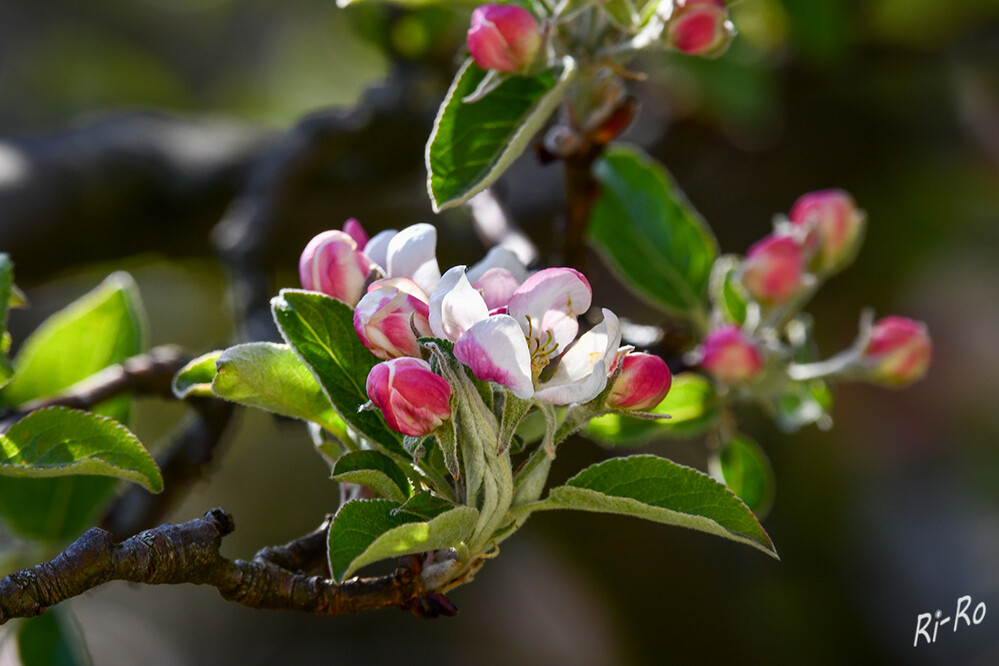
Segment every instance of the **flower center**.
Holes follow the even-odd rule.
[[[548,364],[551,356],[557,351],[558,344],[554,339],[551,331],[534,331],[533,324],[531,317],[527,317],[528,325],[528,332],[526,336],[531,356],[531,366],[532,378],[536,382],[541,373]]]

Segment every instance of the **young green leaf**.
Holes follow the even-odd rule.
[[[428,189],[435,212],[461,204],[493,183],[526,148],[533,137],[546,123],[564,96],[568,85],[578,71],[574,60],[566,56],[556,69],[534,76],[511,76],[480,100],[469,103],[462,101],[476,90],[488,73],[468,59],[460,68],[440,108],[426,151],[426,163],[428,174]]]
[[[259,408],[281,415],[315,422],[337,435],[345,436],[344,424],[311,371],[288,345],[259,342],[239,345],[224,350],[216,363],[217,372],[212,383],[212,391],[220,397],[245,405]]]
[[[737,270],[740,264],[740,259],[733,255],[724,255],[715,262],[710,276],[709,287],[710,298],[715,307],[722,315],[726,322],[742,326],[746,321],[751,300],[745,289],[737,280]]]
[[[531,510],[571,509],[627,515],[663,523],[685,527],[717,535],[750,545],[777,558],[772,542],[754,515],[728,488],[701,472],[654,456],[642,455],[610,460],[591,466],[569,480],[566,485],[553,488],[546,499],[532,506]]]
[[[676,316],[684,317],[701,326],[706,325],[707,287],[711,269],[718,252],[717,243],[706,224],[685,198],[664,168],[636,147],[618,145],[610,148],[596,165],[594,173],[601,186],[601,194],[592,211],[589,228],[590,240],[632,289],[651,303]]]
[[[818,379],[804,381],[789,381],[772,402],[773,411],[778,425],[784,432],[793,433],[810,424],[816,423],[821,427],[828,427],[831,422],[829,411],[832,406],[832,394],[825,382]]]
[[[213,397],[212,382],[216,373],[216,362],[223,352],[219,350],[207,353],[192,360],[174,376],[171,387],[174,394],[178,399],[185,399],[189,397]]]
[[[365,450],[346,454],[337,459],[332,470],[331,479],[338,482],[356,483],[370,488],[385,498],[401,502],[406,501],[411,492],[410,484],[405,474],[399,466],[387,456],[379,452],[371,450]]]
[[[9,348],[10,339],[7,330],[8,313],[14,293],[13,276],[13,263],[7,254],[0,253],[0,340],[0,378],[0,387],[4,386],[12,377],[14,370],[6,354]]]
[[[88,412],[61,407],[51,407],[33,412],[16,423],[0,436],[0,476],[35,478],[81,475],[108,476],[133,481],[155,493],[162,492],[162,478],[154,460],[134,435],[123,425],[112,419]]]
[[[608,447],[640,446],[660,438],[691,438],[701,435],[712,427],[718,417],[715,394],[711,383],[701,375],[691,372],[684,372],[675,376],[668,395],[658,406],[651,410],[652,413],[670,415],[670,419],[647,420],[635,418],[619,413],[606,414],[590,421],[583,434]]]
[[[456,546],[472,533],[478,518],[478,511],[472,507],[462,506],[456,507],[427,521],[422,521],[418,515],[405,511],[394,511],[402,505],[389,500],[356,500],[344,504],[335,516],[329,535],[329,554],[330,568],[336,581],[341,581],[363,566],[380,560]]]
[[[452,502],[434,495],[427,491],[423,491],[415,494],[401,505],[393,512],[407,512],[428,520],[436,517],[441,514],[454,508],[455,506]]]
[[[742,435],[738,435],[729,441],[719,453],[712,457],[709,463],[712,476],[724,483],[761,519],[767,514],[773,502],[775,491],[775,483],[774,474],[766,455],[756,442]]]
[[[134,281],[126,273],[117,273],[110,276],[96,288],[48,318],[25,342],[14,363],[17,375],[0,392],[0,405],[16,405],[55,394],[107,367],[142,351],[145,316]],[[92,523],[105,501],[111,497],[118,482],[114,477],[72,476],[57,478],[5,478],[0,485],[0,513],[11,527],[24,536],[43,540],[58,541],[76,537]],[[126,395],[96,405],[93,411],[127,424],[130,401]]]
[[[366,392],[367,375],[379,359],[363,346],[354,330],[352,309],[342,302],[317,292],[285,289],[271,303],[275,320],[285,340],[313,373],[329,399],[346,422],[365,437],[385,447],[388,451],[403,456],[407,455],[402,445],[402,435],[390,429],[378,411],[357,411],[368,399]]]

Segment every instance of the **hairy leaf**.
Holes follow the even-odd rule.
[[[0,436],[0,476],[39,478],[80,475],[108,476],[133,481],[156,493],[162,491],[162,477],[150,454],[126,427],[114,420],[88,412],[61,407],[52,407],[33,412],[16,423]]]
[[[341,581],[363,566],[380,560],[456,546],[472,533],[478,518],[478,510],[465,506],[456,507],[425,522],[415,514],[404,511],[394,511],[400,507],[400,503],[387,500],[356,500],[344,504],[335,516],[329,535],[329,552],[330,568],[336,581]]]
[[[511,76],[481,99],[471,102],[463,101],[476,90],[488,73],[468,59],[460,69],[440,108],[426,151],[429,192],[435,212],[461,204],[493,183],[526,148],[533,137],[546,123],[564,96],[568,85],[576,73],[576,63],[567,56],[556,69],[536,76]]]
[[[610,148],[595,166],[595,175],[601,186],[601,194],[592,211],[589,229],[590,240],[634,291],[667,312],[702,324],[706,321],[707,289],[710,272],[717,253],[717,244],[710,230],[686,199],[663,167],[636,147],[618,145]]]
[[[222,353],[221,349],[207,353],[192,360],[175,375],[172,381],[172,390],[175,396],[180,399],[185,399],[189,397],[214,397],[212,390],[212,383],[216,373],[216,362]]]
[[[663,523],[685,527],[717,535],[750,545],[776,557],[772,542],[752,512],[727,488],[702,472],[654,456],[642,455],[610,460],[591,466],[569,480],[566,485],[553,488],[547,499],[534,506],[532,510],[571,509],[627,515]]]
[[[134,281],[126,273],[117,273],[108,277],[101,285],[51,316],[26,340],[14,363],[17,375],[0,392],[0,404],[15,405],[55,394],[107,367],[142,351],[144,314]],[[42,540],[59,541],[75,537],[90,525],[103,505],[111,496],[118,482],[114,477],[74,476],[48,479],[6,478],[0,484],[0,513],[14,530],[25,536]],[[126,424],[128,419],[130,399],[125,395],[99,404],[92,411]]]
[[[387,499],[403,502],[409,497],[411,490],[409,481],[400,467],[386,455],[372,450],[365,450],[346,454],[337,459],[332,470],[331,479],[338,482],[356,483],[368,487]]]

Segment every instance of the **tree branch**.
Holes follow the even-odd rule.
[[[298,558],[293,553],[313,551],[321,528],[301,540],[261,552],[251,561],[226,559],[219,552],[222,538],[232,532],[235,526],[232,517],[222,509],[212,509],[202,518],[178,525],[166,524],[139,534],[120,543],[114,543],[111,534],[99,528],[91,528],[52,561],[11,574],[0,581],[0,625],[13,618],[38,615],[47,608],[110,581],[121,580],[152,585],[192,583],[214,586],[223,598],[252,608],[294,610],[322,616],[337,615],[390,607],[408,609],[420,616],[453,615],[456,610],[442,594],[427,594],[416,559],[389,575],[370,578],[354,578],[339,584],[320,576],[309,576],[291,571],[276,564],[275,560],[293,561]]]

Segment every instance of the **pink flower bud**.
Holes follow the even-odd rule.
[[[757,301],[769,305],[779,305],[785,302],[796,293],[800,286],[804,267],[803,252],[797,241],[788,236],[769,235],[749,248],[744,266],[743,282],[749,292]]]
[[[541,34],[539,24],[532,14],[519,6],[489,4],[481,6],[474,10],[467,36],[468,48],[476,64],[481,68],[513,73],[524,70],[532,63],[541,45]]]
[[[675,8],[669,22],[667,37],[668,43],[677,50],[685,54],[715,57],[723,53],[734,35],[731,25],[728,21],[728,15],[724,0],[676,0]]]
[[[344,224],[343,231],[353,238],[357,245],[358,251],[363,251],[369,240],[368,234],[358,220],[354,218],[349,218]]]
[[[362,343],[378,357],[386,360],[403,356],[418,358],[420,354],[418,338],[432,336],[428,320],[429,308],[426,296],[417,284],[406,278],[396,278],[376,281],[356,305],[353,318],[355,330]]]
[[[852,255],[862,234],[864,217],[851,196],[843,190],[831,189],[802,195],[794,204],[789,214],[789,219],[793,224],[810,228],[806,245],[811,250],[817,250],[814,261],[817,270],[828,271],[837,268]]]
[[[357,303],[363,292],[366,279],[373,267],[372,262],[363,254],[357,250],[357,242],[344,231],[332,230],[319,234],[310,241],[301,255],[299,263],[299,273],[302,285],[306,289],[321,292],[353,306]]]
[[[382,412],[390,428],[404,434],[414,436],[423,436],[431,433],[451,416],[450,402],[451,388],[442,377],[432,372],[429,363],[421,359],[404,357],[382,362],[373,367],[367,378],[366,387],[368,397]]]
[[[703,344],[703,357],[700,365],[715,377],[725,383],[748,383],[757,377],[764,368],[763,356],[758,347],[737,326],[731,325],[717,329],[706,338]]]
[[[671,386],[672,378],[668,366],[660,357],[645,353],[628,353],[623,359],[622,370],[615,380],[606,401],[608,406],[617,409],[647,411],[657,406],[666,396]]]
[[[873,325],[871,338],[864,352],[864,357],[871,367],[870,379],[890,385],[899,386],[916,381],[924,375],[930,363],[932,352],[932,344],[925,324],[907,318],[896,316],[888,316],[878,321]]]

